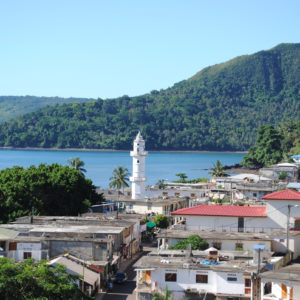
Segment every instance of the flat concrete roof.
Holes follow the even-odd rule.
[[[195,234],[200,236],[200,237],[204,239],[225,240],[237,240],[260,241],[270,241],[273,239],[266,233],[256,233],[234,232],[216,232],[196,230],[184,230],[168,229],[166,230],[161,230],[157,235],[158,238],[165,238],[184,239],[189,237],[190,236]]]
[[[300,280],[300,264],[293,264],[288,266],[272,271],[265,272],[261,274],[261,278],[264,280],[273,281],[279,281],[279,282],[283,281],[287,281],[296,282],[299,284]]]
[[[172,257],[150,256],[144,256],[133,265],[137,269],[153,269],[153,268],[157,269],[159,268],[171,270],[193,269],[194,270],[213,270],[217,272],[230,272],[234,273],[236,272],[249,273],[257,269],[257,264],[252,264],[251,260],[242,261],[240,260],[222,261],[217,265],[212,265],[200,264],[204,259],[200,259],[180,257]],[[261,264],[262,268],[264,267],[264,264]]]
[[[83,233],[100,234],[106,233],[104,234],[120,234],[126,228],[122,227],[110,227],[102,226],[104,227],[96,226],[70,226],[56,227],[46,226],[40,227],[42,226],[35,226],[37,227],[33,228],[28,232],[33,232],[31,233],[37,232],[44,233],[42,232],[53,233],[75,233],[79,234]]]

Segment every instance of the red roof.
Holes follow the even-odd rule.
[[[300,201],[300,192],[291,189],[288,189],[279,191],[263,196],[262,200],[263,199],[268,200],[296,200]]]
[[[266,217],[266,206],[233,206],[225,205],[227,206],[217,205],[200,205],[198,206],[180,209],[173,212],[172,211],[172,215],[188,215],[211,216],[216,216],[237,217]]]

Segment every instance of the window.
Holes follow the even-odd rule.
[[[177,274],[175,273],[165,273],[165,281],[168,282],[176,282],[177,280]]]
[[[196,283],[208,283],[208,275],[206,275],[196,274]]]
[[[213,242],[212,245],[212,247],[218,250],[221,250],[222,244],[221,242]]]
[[[32,257],[32,253],[30,252],[24,252],[23,255],[24,260],[25,259],[30,258]]]
[[[13,251],[17,250],[17,243],[15,242],[11,242],[13,243],[9,243],[9,251]]]
[[[148,210],[151,210],[152,208],[152,204],[148,204],[147,208],[148,206]]]
[[[227,281],[237,281],[237,278],[235,277],[227,277]]]
[[[245,278],[245,294],[251,294],[251,279],[249,278]]]
[[[139,164],[139,160],[137,160],[138,165]]]
[[[257,193],[253,193],[253,196],[256,197],[257,197]]]
[[[243,251],[243,243],[236,243],[236,250],[239,251]]]
[[[131,209],[133,209],[133,204],[131,202],[129,205],[130,210]]]

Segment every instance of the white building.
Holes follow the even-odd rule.
[[[243,253],[238,254],[231,259],[223,260],[221,258],[222,252],[214,251],[217,249],[207,249],[205,254],[198,256],[193,250],[193,257],[186,256],[186,251],[176,250],[172,256],[163,257],[158,254],[152,256],[151,253],[147,256],[142,257],[135,265],[137,273],[136,279],[137,281],[137,299],[151,299],[148,295],[158,292],[163,293],[167,285],[172,294],[172,299],[177,300],[187,297],[194,297],[191,299],[216,299],[220,300],[231,299],[250,299],[252,290],[251,273],[257,271],[257,263],[252,255],[253,252],[249,253],[243,257]],[[262,254],[263,259],[271,262],[269,253]],[[216,255],[220,258],[217,261],[209,260],[210,255]],[[261,267],[265,266],[262,263]]]
[[[190,230],[205,230],[251,232],[268,232],[279,229],[283,230],[287,228],[287,223],[292,224],[289,226],[296,229],[300,228],[300,219],[296,219],[300,216],[300,193],[293,190],[284,190],[269,194],[263,197],[266,202],[266,206],[242,206],[202,205],[178,210],[172,213],[175,218],[175,223],[179,219],[185,218],[185,229]],[[288,221],[289,210],[290,212],[290,217]]]
[[[130,156],[132,157],[132,161],[133,165],[132,170],[132,177],[131,175],[130,180],[132,183],[132,199],[139,199],[143,200],[145,197],[145,183],[147,179],[146,180],[145,173],[145,159],[148,153],[145,150],[145,143],[139,131],[133,144],[133,151],[130,152]]]
[[[292,300],[300,299],[300,264],[293,264],[288,266],[287,266],[280,269],[271,271],[265,272],[261,274],[261,300],[279,300],[283,299]]]

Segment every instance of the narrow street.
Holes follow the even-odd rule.
[[[109,292],[104,295],[98,295],[95,300],[108,300],[112,299],[117,300],[134,300],[136,299],[134,291],[136,287],[136,273],[133,266],[135,262],[140,258],[136,257],[129,265],[125,271],[128,277],[128,280],[122,284],[114,283],[112,291]],[[145,248],[142,255],[147,255],[147,254],[151,248],[150,248],[145,251]]]

